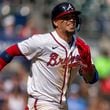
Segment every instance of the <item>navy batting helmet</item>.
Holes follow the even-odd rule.
[[[53,23],[54,20],[60,18],[65,15],[72,13],[75,15],[76,15],[76,20],[77,24],[76,27],[79,28],[80,22],[80,18],[77,16],[81,14],[81,12],[74,9],[76,8],[70,3],[66,2],[63,2],[59,4],[54,7],[51,13],[51,18],[53,26],[55,29],[55,25]]]

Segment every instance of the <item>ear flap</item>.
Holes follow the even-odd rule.
[[[80,29],[81,23],[81,18],[79,17],[77,17],[76,22],[76,29],[79,33]]]

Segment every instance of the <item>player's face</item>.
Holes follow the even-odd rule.
[[[69,15],[66,15],[62,17],[58,20],[57,21],[56,23],[58,28],[61,30],[62,29],[64,31],[70,32],[74,32],[76,27],[76,16],[72,14],[67,14]]]

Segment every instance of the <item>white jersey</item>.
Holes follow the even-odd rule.
[[[37,100],[46,100],[54,102],[61,104],[61,103],[65,102],[66,98],[67,88],[70,83],[73,75],[77,74],[79,67],[74,65],[74,69],[72,73],[70,72],[71,70],[71,68],[69,68],[69,64],[75,64],[77,63],[79,54],[78,51],[77,47],[75,45],[75,35],[74,37],[74,41],[72,46],[70,47],[68,43],[59,37],[55,30],[54,32],[49,33],[45,34],[34,35],[26,40],[23,41],[17,44],[21,52],[25,55],[27,59],[32,60],[32,66],[31,68],[32,76],[29,76],[27,85],[28,93],[29,94],[37,98],[39,99]]]

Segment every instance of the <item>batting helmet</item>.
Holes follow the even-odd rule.
[[[54,20],[60,18],[65,15],[72,13],[75,15],[76,15],[76,27],[79,28],[80,22],[80,18],[77,16],[81,14],[81,12],[74,9],[76,8],[70,3],[66,2],[63,2],[59,4],[54,7],[51,13],[51,18],[53,26],[55,29],[55,25],[53,23]]]

